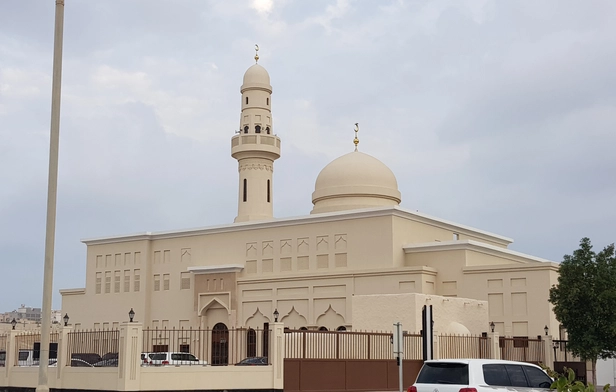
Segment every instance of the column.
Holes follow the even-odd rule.
[[[141,354],[143,338],[143,331],[141,323],[133,322],[123,322],[120,326],[120,345],[118,375],[118,390],[139,390],[140,386]]]
[[[73,327],[71,326],[63,326],[59,333],[58,349],[57,358],[57,370],[56,368],[57,379],[61,380],[63,371],[69,362],[71,358],[68,358],[68,334],[72,331]]]
[[[501,359],[501,353],[499,341],[500,339],[498,332],[490,332],[489,334],[488,332],[488,337],[491,350],[491,358],[494,359]]]
[[[284,387],[284,354],[285,350],[284,341],[284,323],[280,322],[269,323],[271,331],[272,331],[271,348],[269,355],[273,368],[273,389],[282,391]]]
[[[544,349],[544,365],[548,367],[554,371],[554,362],[556,359],[554,356],[553,335],[549,335],[543,337],[542,341],[544,344],[543,351]]]

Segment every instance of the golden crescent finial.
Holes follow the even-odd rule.
[[[358,151],[358,149],[357,147],[359,143],[358,135],[359,129],[358,123],[355,123],[355,130],[354,128],[355,133],[355,137],[353,141],[353,142],[355,146],[355,151]]]
[[[255,53],[256,51],[255,55],[254,60],[255,58],[256,63],[258,63],[259,57],[258,53],[259,49],[259,48],[258,44],[255,44]]]

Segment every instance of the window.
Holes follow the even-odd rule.
[[[250,328],[247,332],[247,352],[246,356],[249,357],[255,357],[256,355],[257,343],[257,337],[256,332],[254,329]]]
[[[169,290],[170,288],[170,275],[168,274],[164,274],[163,277],[163,290]]]
[[[483,365],[483,370],[484,378],[485,382],[489,385],[498,386],[510,386],[511,384],[506,370],[504,365],[500,364],[490,364],[486,365]]]
[[[269,204],[270,200],[270,180],[267,180],[267,201]]]
[[[248,126],[244,126],[244,133],[247,134],[249,129],[249,127]]]
[[[425,363],[421,370],[416,381],[417,383],[432,384],[447,384],[468,385],[469,381],[468,370],[468,364],[460,363]]]
[[[528,385],[525,375],[522,369],[522,366],[518,365],[505,365],[506,370],[508,375],[511,382],[511,386],[527,387]]]
[[[247,179],[244,179],[243,182],[243,202],[246,202],[247,200]]]
[[[453,240],[459,240],[459,234],[457,233],[453,233]]]
[[[320,328],[319,326],[319,331],[328,331],[327,327],[323,326],[321,326]]]
[[[247,105],[249,102],[249,98],[247,97],[245,97],[245,104]]]
[[[347,331],[346,327],[344,326],[340,326],[335,330],[340,331]]]
[[[110,271],[106,271],[105,274],[105,293],[110,293],[111,291],[111,273]]]
[[[256,125],[255,128],[255,133],[261,133],[261,127],[260,125]]]
[[[183,290],[190,289],[190,272],[181,272],[181,276],[180,289]]]
[[[552,382],[550,378],[541,370],[531,366],[522,366],[525,372],[529,383],[529,387],[534,388],[549,388]]]
[[[114,276],[114,293],[120,293],[120,288],[121,280],[120,271],[115,271]]]
[[[134,272],[134,290],[135,292],[139,292],[140,290],[140,271],[139,269],[135,269]]]
[[[266,98],[266,105],[269,105],[269,98]]]
[[[155,276],[154,274],[154,291],[160,291],[160,275],[156,274]]]
[[[97,294],[101,294],[102,290],[102,273],[98,272],[97,274],[96,272],[96,284],[95,293]]]
[[[266,133],[269,134],[270,134],[270,127],[266,127]]]
[[[129,292],[130,290],[130,270],[125,270],[124,273],[124,287],[123,291],[125,292]]]

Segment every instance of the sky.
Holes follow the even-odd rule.
[[[457,0],[444,1],[258,0],[211,1],[199,0],[66,0],[65,15],[53,309],[61,308],[59,289],[84,287],[86,249],[81,239],[231,224],[237,213],[238,164],[230,155],[230,140],[239,126],[242,75],[254,62],[254,45],[259,44],[259,63],[271,74],[274,131],[282,140],[282,157],[274,163],[274,214],[277,218],[309,215],[316,176],[330,161],[353,150],[354,124],[359,123],[359,150],[388,164],[397,178],[404,208],[513,238],[511,249],[557,262],[577,248],[581,237],[590,237],[597,251],[616,240],[616,22],[616,2]],[[23,305],[41,307],[42,297],[49,146],[55,0],[2,1],[0,16],[0,275],[4,294],[0,296],[0,313]]]

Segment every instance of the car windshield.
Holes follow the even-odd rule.
[[[468,365],[463,363],[425,363],[421,370],[416,383],[429,384],[445,384],[468,385],[469,380],[468,371]]]
[[[153,353],[151,354],[150,355],[150,359],[153,360],[165,360],[166,358],[166,353]]]

